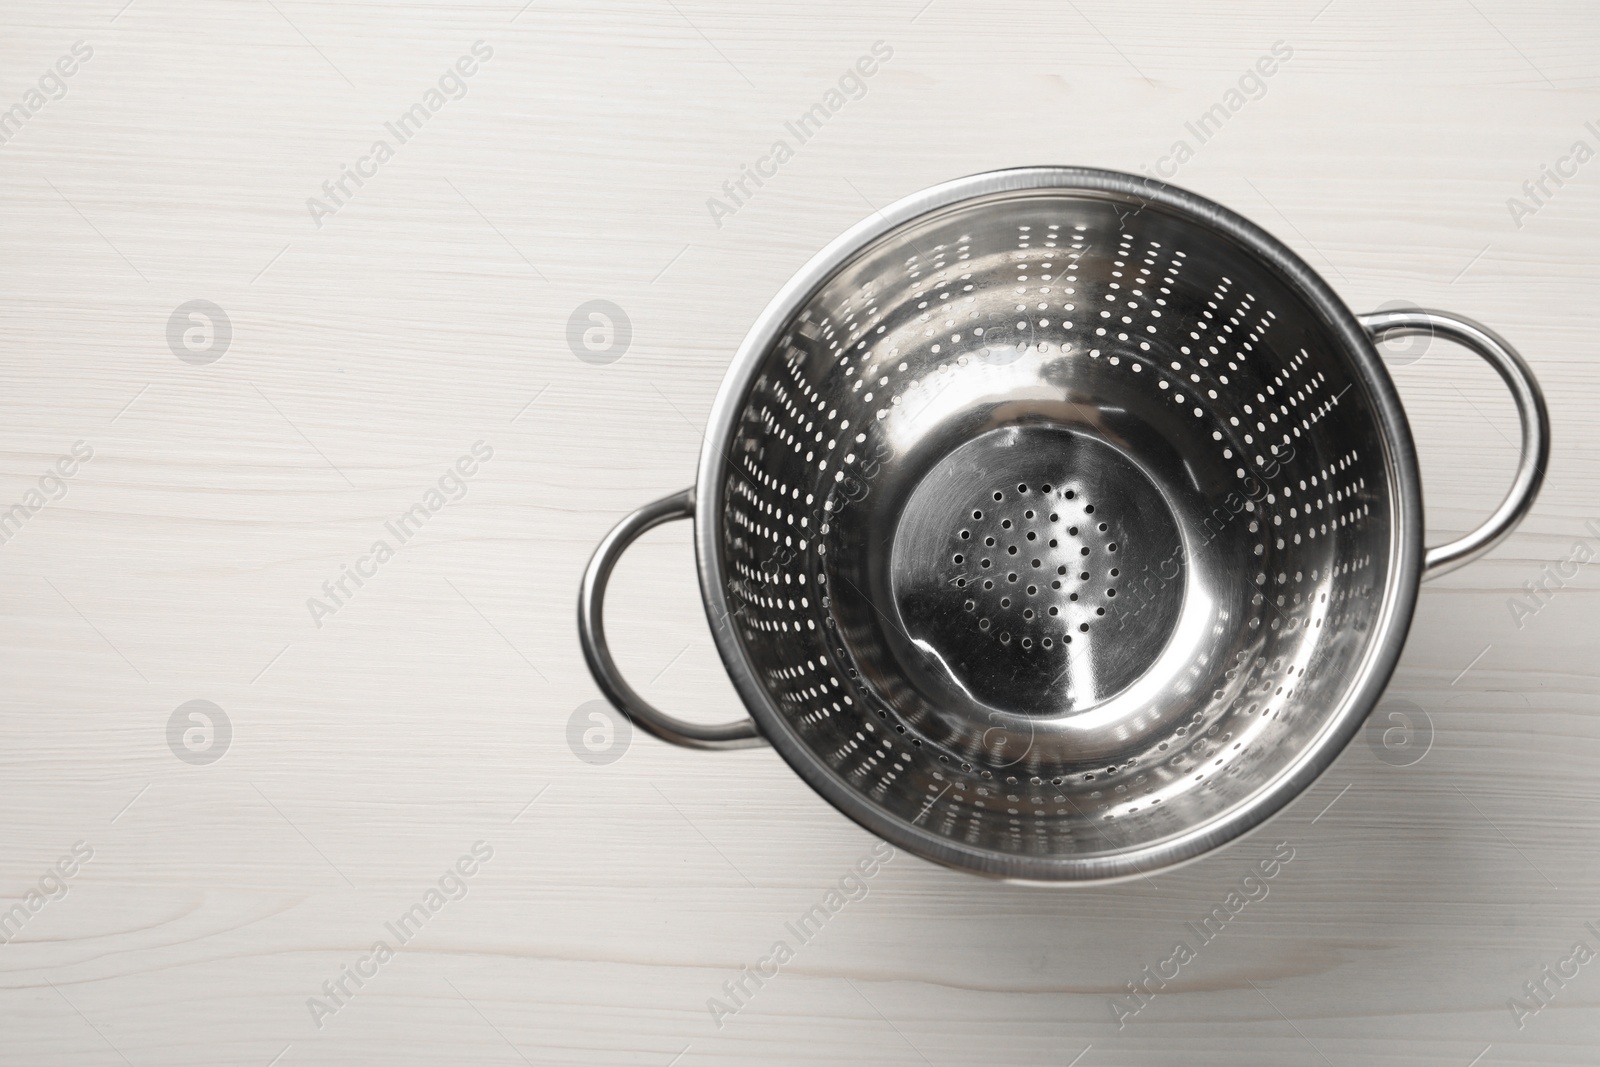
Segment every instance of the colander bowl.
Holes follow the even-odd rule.
[[[1343,749],[1377,701],[1402,649],[1420,582],[1474,559],[1506,537],[1535,500],[1548,452],[1548,414],[1528,365],[1489,329],[1448,313],[1412,308],[1357,317],[1290,249],[1239,216],[1193,194],[1129,174],[1074,168],[1027,168],[971,176],[915,194],[859,223],[815,257],[770,303],[737,352],[711,413],[695,487],[632,513],[603,540],[585,575],[578,608],[581,644],[600,689],[642,729],[687,747],[728,748],[769,743],[818,793],[870,831],[924,858],[988,876],[1037,882],[1095,882],[1151,873],[1194,858],[1255,827],[1306,787]],[[1522,422],[1521,458],[1510,492],[1480,529],[1441,547],[1424,548],[1420,483],[1410,430],[1374,340],[1421,332],[1458,342],[1487,359],[1510,388]],[[685,722],[653,708],[619,674],[605,641],[602,604],[610,570],[632,539],[661,522],[692,517],[704,601],[719,652],[751,718],[714,727]]]

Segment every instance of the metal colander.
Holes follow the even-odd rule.
[[[606,694],[643,728],[684,745],[726,748],[769,741],[816,790],[865,827],[916,854],[981,873],[1016,879],[1094,881],[1151,871],[1188,859],[1244,832],[1282,806],[1333,760],[1376,702],[1400,652],[1421,578],[1469,561],[1507,535],[1534,500],[1549,444],[1544,404],[1527,366],[1495,334],[1456,316],[1418,310],[1354,317],[1314,272],[1268,234],[1211,202],[1128,174],[1039,167],[980,175],[927,190],[867,219],[815,258],[770,305],[737,355],[712,413],[696,489],[643,508],[614,529],[592,560],[580,601],[580,629],[589,663]],[[1419,480],[1409,430],[1372,338],[1414,332],[1438,333],[1479,351],[1510,385],[1523,421],[1523,458],[1511,493],[1479,531],[1424,555]],[[605,643],[601,608],[607,576],[619,553],[646,528],[692,514],[706,604],[719,649],[753,720],[708,728],[654,710],[618,674]]]

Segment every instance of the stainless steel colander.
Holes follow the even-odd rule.
[[[1548,451],[1548,414],[1530,369],[1502,339],[1466,318],[1418,309],[1357,316],[1285,246],[1236,214],[1192,194],[1130,175],[1086,169],[1028,168],[967,177],[912,196],[860,223],[813,259],[769,305],[738,351],[712,412],[695,488],[646,506],[615,527],[591,560],[580,597],[580,639],[599,686],[640,728],[687,747],[726,748],[769,742],[821,795],[871,831],[914,854],[987,875],[1033,881],[1101,881],[1165,868],[1214,848],[1260,823],[1313,781],[1353,736],[1387,684],[1410,623],[1419,582],[1481,556],[1510,532],[1535,499]],[[1510,493],[1478,531],[1425,551],[1419,478],[1409,428],[1373,340],[1423,331],[1459,342],[1489,361],[1511,389],[1522,421],[1521,461]],[[608,575],[626,545],[657,523],[693,516],[702,589],[719,651],[752,719],[708,728],[655,710],[619,675],[605,642],[601,609]]]

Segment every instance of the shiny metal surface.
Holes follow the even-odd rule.
[[[604,600],[611,573],[626,548],[645,532],[667,522],[694,516],[694,493],[692,489],[676,493],[636,510],[615,527],[598,547],[586,569],[580,593],[578,623],[580,643],[591,672],[607,698],[634,723],[660,739],[691,748],[715,749],[748,747],[763,744],[753,720],[747,719],[725,724],[704,725],[681,720],[656,709],[635,691],[618,669],[611,654],[604,630]]]
[[[1182,863],[1248,830],[1280,807],[1332,761],[1382,692],[1404,639],[1422,570],[1420,489],[1406,420],[1366,332],[1317,276],[1273,238],[1211,202],[1131,176],[1078,169],[1034,168],[965,178],[908,198],[849,231],[816,257],[772,303],[742,345],[713,411],[698,479],[696,542],[707,609],[721,654],[761,733],[817,791],[873,832],[930,859],[993,876],[1038,881],[1105,881]],[[1510,529],[1497,511],[1486,543]],[[1522,510],[1538,486],[1518,479]]]
[[[1519,466],[1512,484],[1501,504],[1479,528],[1448,544],[1426,550],[1423,580],[1442,575],[1484,555],[1508,536],[1532,507],[1543,481],[1550,445],[1550,423],[1546,403],[1533,373],[1521,356],[1499,335],[1473,320],[1441,311],[1424,309],[1401,309],[1360,315],[1359,320],[1375,340],[1412,335],[1442,336],[1472,350],[1492,366],[1508,386],[1517,409],[1521,430]]]

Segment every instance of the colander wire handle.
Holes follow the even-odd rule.
[[[1426,550],[1422,580],[1435,578],[1479,558],[1509,536],[1531,508],[1543,481],[1550,445],[1549,415],[1542,392],[1527,362],[1501,337],[1478,322],[1446,312],[1418,308],[1375,312],[1358,318],[1375,343],[1388,338],[1415,335],[1439,336],[1455,342],[1479,355],[1497,371],[1512,393],[1521,425],[1521,453],[1515,478],[1508,493],[1490,517],[1475,530],[1458,539]]]
[[[624,551],[642,534],[669,521],[692,518],[694,511],[694,490],[688,489],[640,508],[619,522],[599,544],[584,573],[578,607],[579,638],[589,669],[605,696],[638,727],[664,740],[689,748],[722,749],[750,747],[765,744],[752,718],[711,726],[682,721],[658,710],[641,697],[622,676],[612,656],[605,637],[603,615],[604,598],[610,575]]]

